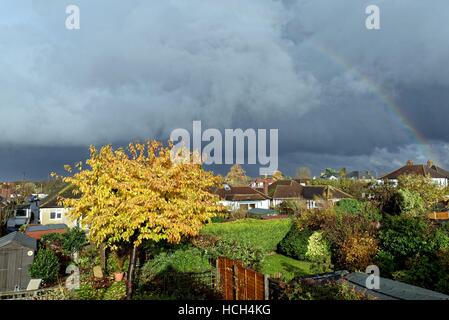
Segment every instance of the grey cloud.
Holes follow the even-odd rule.
[[[419,148],[414,134],[391,104],[395,105],[434,146],[435,152],[444,157],[448,133],[445,120],[448,116],[449,57],[449,30],[446,26],[449,3],[444,0],[428,2],[413,0],[383,1],[340,0],[226,1],[175,0],[171,1],[73,1],[35,0],[21,2],[5,1],[0,16],[0,87],[0,149],[7,145],[65,149],[75,159],[83,155],[78,148],[87,145],[150,138],[167,139],[171,130],[180,127],[190,129],[193,120],[202,120],[205,127],[228,128],[279,128],[281,169],[294,170],[295,164],[310,163],[316,168],[345,162],[360,166],[381,167],[395,164],[393,157],[402,158],[401,154],[419,160],[427,157],[423,148]],[[81,30],[72,33],[64,28],[65,4],[77,3],[81,10]],[[376,3],[381,9],[381,31],[369,31],[364,28],[365,6]],[[5,153],[2,161],[11,167],[14,157]]]

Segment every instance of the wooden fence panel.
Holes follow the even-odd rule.
[[[267,295],[266,284],[267,279],[260,273],[248,268],[245,268],[241,262],[223,257],[220,257],[217,261],[217,267],[219,274],[219,279],[223,294],[224,300],[261,300],[268,299]]]

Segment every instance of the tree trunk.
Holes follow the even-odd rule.
[[[106,252],[105,245],[103,244],[101,244],[99,248],[100,252],[100,264],[103,271],[107,270],[106,269]]]
[[[138,247],[134,246],[131,253],[130,257],[130,261],[128,270],[127,279],[127,289],[126,296],[127,300],[131,300],[133,292],[133,285],[135,268],[137,252],[137,248]]]

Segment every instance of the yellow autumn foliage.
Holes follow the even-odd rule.
[[[196,236],[203,225],[222,209],[218,202],[218,198],[210,192],[211,188],[218,185],[220,179],[212,173],[206,171],[196,162],[190,161],[176,162],[171,159],[172,144],[167,147],[156,141],[149,141],[145,143],[130,143],[127,149],[122,148],[114,149],[109,145],[103,147],[99,150],[92,146],[90,148],[90,158],[86,161],[87,169],[80,162],[76,166],[76,172],[64,178],[65,182],[72,184],[81,195],[80,199],[59,199],[64,206],[72,209],[69,215],[75,219],[81,218],[83,224],[89,226],[89,239],[98,245],[103,243],[114,250],[122,243],[126,242],[138,247],[146,238],[156,241],[165,240],[171,243],[179,243],[183,237]],[[70,174],[73,168],[65,168]]]

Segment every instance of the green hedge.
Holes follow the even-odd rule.
[[[308,247],[308,242],[309,238],[312,234],[312,231],[306,229],[301,231],[300,231],[293,225],[288,233],[283,240],[279,243],[278,248],[278,252],[279,252],[289,257],[301,260],[305,260]]]

